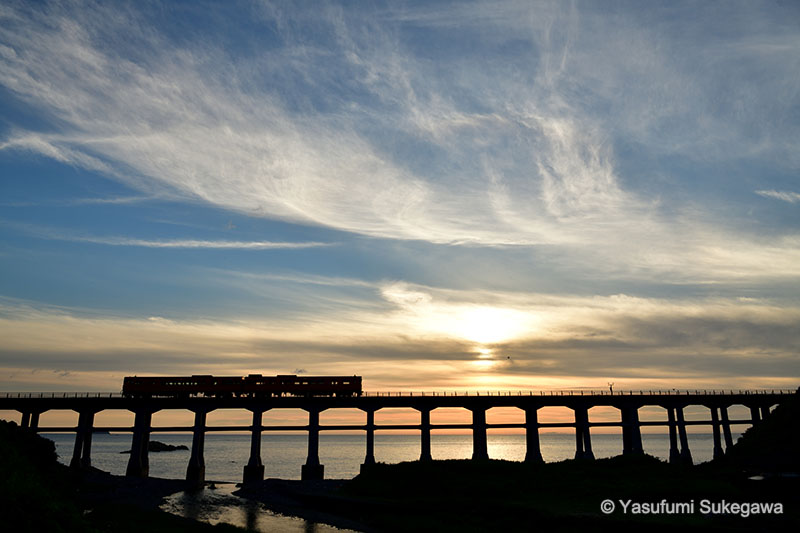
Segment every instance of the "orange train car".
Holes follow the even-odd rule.
[[[260,398],[291,396],[302,397],[320,396],[335,397],[345,397],[362,396],[362,378],[358,376],[303,376],[291,375],[263,376],[259,374],[251,374],[243,377],[200,375],[181,377],[176,376],[124,377],[122,396],[134,398],[161,397],[205,397],[224,398],[245,397]]]

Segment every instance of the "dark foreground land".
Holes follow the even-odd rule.
[[[272,480],[241,490],[238,494],[261,501],[275,511],[366,531],[452,531],[456,532],[525,531],[631,530],[672,531],[679,527],[689,531],[798,531],[800,527],[800,478],[774,477],[751,481],[741,470],[710,465],[685,468],[675,467],[648,456],[587,461],[567,461],[536,466],[504,461],[478,462],[459,460],[380,465],[346,483],[326,482],[312,483]],[[743,516],[739,513],[703,516],[700,507],[702,499],[712,502],[781,502],[784,514]],[[695,502],[695,513],[687,514],[636,515],[622,513],[620,500],[656,504],[660,502]],[[601,502],[607,498],[615,503],[616,511],[607,515],[601,512]]]
[[[201,532],[218,533],[243,531],[232,526],[203,524],[160,511],[158,507],[163,497],[184,489],[184,481],[159,479],[129,479],[96,470],[76,474],[57,462],[54,443],[8,422],[0,421],[0,531],[17,532],[97,532],[145,533],[172,532],[178,533]]]

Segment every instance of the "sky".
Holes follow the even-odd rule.
[[[119,391],[124,375],[260,374],[362,375],[366,391],[485,390],[647,388],[796,388],[800,383],[800,7],[794,2],[430,2],[275,2],[257,1],[7,2],[0,8],[0,391]]]

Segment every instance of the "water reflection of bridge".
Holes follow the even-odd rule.
[[[448,393],[368,393],[361,397],[343,398],[314,397],[310,398],[288,397],[262,399],[246,398],[167,398],[137,399],[106,393],[8,393],[0,398],[0,409],[21,411],[21,425],[39,432],[74,432],[76,436],[71,466],[75,468],[90,467],[92,433],[98,431],[132,432],[132,445],[126,475],[144,477],[149,474],[148,447],[151,432],[190,432],[194,435],[186,481],[199,485],[205,480],[204,441],[206,432],[227,431],[247,431],[252,433],[250,458],[244,469],[244,482],[263,480],[264,469],[261,459],[261,434],[266,431],[308,431],[308,455],[302,470],[302,479],[322,479],[324,468],[319,459],[319,431],[362,430],[366,435],[364,467],[374,463],[374,434],[380,430],[419,430],[421,440],[420,461],[431,461],[431,431],[446,429],[470,429],[473,436],[473,460],[488,459],[487,429],[522,428],[526,436],[526,461],[541,462],[539,428],[575,428],[577,458],[592,459],[591,427],[622,427],[623,454],[643,454],[641,428],[647,426],[667,426],[670,444],[669,461],[692,463],[686,428],[690,425],[711,425],[713,437],[713,457],[721,457],[732,444],[731,424],[756,425],[768,416],[772,407],[796,393],[792,390],[686,391],[610,391],[580,391]],[[246,409],[252,412],[252,424],[244,426],[209,426],[206,422],[208,413],[218,409]],[[263,425],[263,412],[280,408],[302,409],[308,413],[308,423],[304,425]],[[366,413],[366,424],[320,425],[320,413],[326,409],[360,409]],[[410,408],[420,412],[420,424],[375,424],[375,412],[386,408]],[[95,414],[108,409],[127,410],[134,413],[134,427],[94,427]],[[194,413],[194,425],[152,427],[152,413],[165,410],[188,410]],[[74,427],[39,427],[41,413],[57,409],[78,412],[78,424]],[[470,423],[431,424],[431,413],[435,408],[466,408],[473,415]],[[497,407],[514,407],[523,411],[526,417],[522,423],[487,423],[486,410]],[[574,411],[574,421],[546,423],[538,421],[538,410],[545,407],[564,407]],[[589,409],[602,406],[620,410],[620,421],[590,422]],[[655,405],[666,410],[667,420],[640,421],[639,409]],[[684,409],[691,406],[702,406],[710,411],[707,420],[685,420]],[[750,409],[748,419],[729,419],[728,409],[739,404]]]

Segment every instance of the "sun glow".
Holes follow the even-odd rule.
[[[493,367],[496,363],[496,361],[489,359],[477,359],[479,360],[472,361],[471,364],[481,370],[485,370]]]
[[[398,306],[399,311],[395,318],[422,332],[434,333],[473,342],[483,347],[521,337],[535,329],[538,317],[528,311],[512,308],[450,301],[436,298],[424,290],[411,287],[403,283],[396,283],[383,287],[382,292],[384,298]]]
[[[479,307],[469,307],[458,311],[446,322],[446,328],[451,333],[462,338],[485,345],[506,341],[519,336],[531,328],[531,318],[528,314],[515,310],[491,307],[481,306]]]

